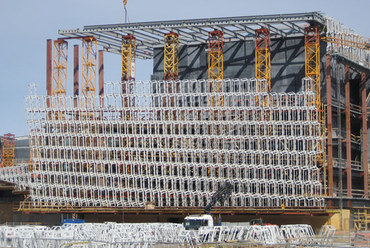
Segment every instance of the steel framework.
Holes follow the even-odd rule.
[[[68,44],[64,39],[54,40],[53,53],[52,79],[52,95],[56,96],[58,100],[54,103],[58,107],[65,108],[65,102],[64,102],[66,94],[67,88],[67,72],[68,50]],[[64,113],[60,112],[56,112],[57,118],[64,119]]]
[[[222,80],[223,78],[223,47],[224,43],[223,38],[223,34],[220,30],[216,30],[209,33],[208,48],[208,79],[211,80]],[[218,85],[216,89],[220,90],[220,85]]]
[[[269,30],[265,28],[261,28],[256,30],[255,35],[255,74],[257,79],[264,78],[265,78],[268,84],[268,89],[271,90],[271,70],[270,47],[270,34]]]
[[[319,110],[319,114],[318,116],[320,120],[321,98],[321,85],[320,62],[320,37],[319,30],[317,26],[313,26],[305,28],[305,76],[311,78],[314,82],[314,88],[316,92],[316,97],[315,101],[311,103],[316,105]]]
[[[8,133],[9,134],[4,134],[2,141],[2,146],[3,144],[2,151],[2,161],[3,159],[2,167],[11,167],[14,165],[15,159],[15,135]]]
[[[96,77],[97,55],[97,42],[95,38],[91,37],[86,37],[82,39],[82,73],[81,71],[82,87],[81,91],[82,95],[82,98],[80,102],[82,109],[91,109],[94,105],[94,99],[96,95]],[[86,115],[90,115],[85,111],[81,111],[81,113],[85,113]]]
[[[325,25],[325,19],[323,15],[317,12],[302,13],[255,16],[249,16],[184,20],[150,22],[101,25],[94,25],[72,30],[60,30],[58,34],[68,37],[79,38],[77,37],[94,36],[98,41],[99,45],[103,46],[105,51],[121,54],[121,36],[129,34],[134,35],[137,39],[137,57],[145,59],[153,59],[153,51],[155,47],[163,47],[164,35],[169,32],[174,32],[179,34],[179,41],[180,45],[206,44],[210,31],[217,30],[222,30],[224,34],[224,39],[230,41],[237,41],[254,40],[255,29],[263,27],[269,28],[271,36],[280,38],[283,37],[295,37],[304,35],[304,27],[311,23],[319,25]]]
[[[177,80],[178,78],[178,65],[179,57],[178,59],[179,41],[179,35],[175,33],[171,32],[166,34],[165,33],[164,54],[164,80]]]
[[[127,36],[122,36],[121,57],[122,55],[121,76],[121,80],[124,81],[134,81],[135,79],[135,69],[136,49],[136,39],[134,36],[130,35],[125,35]]]
[[[209,33],[208,46],[208,77],[210,85],[210,91],[220,92],[221,90],[223,77],[224,73],[223,62],[224,57],[223,54],[223,47],[224,43],[223,38],[223,34],[220,30],[216,30]],[[213,97],[210,99],[211,103],[211,106],[215,106],[215,104],[221,106],[223,105],[223,100],[222,95],[218,97]]]
[[[318,108],[306,104],[315,99],[315,92],[307,90],[297,93],[268,93],[267,83],[263,80],[234,79],[222,81],[220,90],[211,88],[207,80],[175,81],[178,87],[169,87],[168,81],[137,82],[131,94],[122,94],[122,87],[128,87],[129,82],[105,84],[104,107],[99,107],[99,98],[88,111],[92,114],[90,119],[77,119],[75,114],[83,108],[73,108],[73,96],[66,98],[66,120],[45,119],[46,112],[59,110],[47,107],[46,100],[56,98],[32,95],[27,98],[26,107],[32,149],[36,150],[31,162],[35,164],[30,183],[32,202],[35,207],[42,206],[48,207],[56,205],[63,207],[119,206],[134,207],[144,206],[146,202],[154,202],[157,206],[188,207],[204,207],[210,200],[213,194],[224,181],[230,181],[234,188],[230,199],[223,206],[279,207],[283,204],[288,207],[308,207],[323,206],[317,163],[318,143],[322,143],[320,123],[314,118]],[[224,98],[224,105],[210,106],[209,98]],[[127,99],[135,99],[134,103],[126,107],[121,104]],[[312,89],[312,81],[304,80],[305,89]],[[132,118],[122,122],[122,114]]]

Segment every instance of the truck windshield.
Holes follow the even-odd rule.
[[[186,230],[197,230],[200,228],[198,227],[204,226],[208,226],[208,220],[196,219],[186,219],[188,220],[184,220],[184,225]]]

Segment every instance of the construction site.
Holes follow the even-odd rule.
[[[370,231],[370,216],[367,117],[369,113],[368,105],[370,60],[369,39],[358,34],[339,22],[318,12],[288,14],[215,18],[86,26],[77,29],[59,30],[59,39],[46,41],[46,85],[31,85],[25,103],[29,135],[21,138],[8,133],[1,137],[0,178],[0,222],[36,223],[46,225],[59,225],[66,219],[83,219],[86,223],[113,221],[119,223],[166,223],[168,230],[178,230],[177,223],[183,223],[186,216],[203,213],[206,206],[212,201],[211,215],[224,222],[237,223],[260,219],[265,223],[281,225],[280,231],[271,227],[277,240],[283,239],[279,235],[294,232],[297,223],[304,233],[317,233],[323,225],[330,225],[319,232],[332,237],[334,231]],[[113,53],[121,57],[121,78],[114,82],[104,82],[104,53]],[[137,59],[153,60],[153,71],[150,81],[135,81]],[[219,199],[214,198],[226,182],[230,185],[230,194]],[[242,234],[244,229],[230,229],[225,234],[231,240]],[[67,63],[73,63],[73,83],[67,80]],[[173,237],[183,237],[175,242],[193,242],[188,234],[182,236],[173,231]],[[46,87],[46,96],[38,93],[39,87]],[[68,46],[70,40],[77,41],[82,45]],[[73,95],[67,95],[67,85],[73,88]],[[117,225],[110,228],[123,231],[124,227]],[[139,228],[133,224],[126,230]],[[283,244],[274,240],[273,245]]]

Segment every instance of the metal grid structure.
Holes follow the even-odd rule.
[[[291,246],[289,245],[315,247],[319,246],[326,247],[333,247],[332,239],[336,230],[331,226],[322,226],[320,233],[317,236],[310,225],[282,225],[280,228],[276,225],[272,225],[258,226],[260,225],[229,226],[201,227],[199,231],[191,230],[185,230],[184,226],[180,224],[170,223],[152,223],[126,224],[110,222],[102,223],[66,224],[62,226],[47,227],[45,226],[0,226],[0,243],[1,247],[28,247],[32,248],[47,247],[55,247],[74,246],[90,248],[101,247],[181,247],[197,247],[203,245],[218,245],[222,246],[222,242],[233,242],[233,247],[240,247]],[[226,246],[230,247],[230,243]]]
[[[362,36],[356,33],[352,30],[339,22],[331,18],[326,18],[326,37],[323,37],[324,40],[328,42],[327,45],[327,51],[331,54],[338,54],[343,56],[355,62],[368,68],[370,68],[370,44],[368,40]]]
[[[80,101],[81,107],[88,109],[93,107],[93,100],[96,94],[96,82],[97,48],[97,42],[95,38],[91,37],[86,37],[82,39],[82,74],[81,72],[82,86],[81,90],[83,97],[83,101]]]
[[[254,40],[256,29],[263,28],[269,29],[271,37],[295,37],[304,35],[304,28],[312,24],[325,26],[325,17],[321,14],[317,12],[309,12],[306,13],[270,15],[233,17],[200,19],[169,21],[147,22],[123,24],[96,25],[86,26],[82,29],[64,30],[59,30],[59,34],[67,37],[71,37],[75,38],[89,36],[94,36],[98,42],[106,51],[121,54],[121,39],[123,35],[133,35],[137,40],[137,58],[146,59],[153,59],[153,49],[156,47],[163,47],[164,41],[164,36],[166,33],[173,32],[179,35],[179,45],[206,44],[209,36],[209,32],[216,30],[223,32],[225,41]]]
[[[13,134],[7,133],[9,134],[4,134],[4,136],[2,138],[2,162],[1,166],[4,167],[10,167],[14,166],[15,158],[15,135]]]
[[[129,81],[134,81],[135,79],[135,69],[136,49],[136,39],[134,36],[130,35],[125,35],[127,36],[122,36],[121,57],[122,64],[121,65],[121,80],[124,81],[131,80]]]
[[[55,40],[53,48],[54,50],[53,54],[52,81],[52,95],[58,96],[59,102],[55,103],[60,107],[65,106],[65,102],[62,102],[65,98],[67,91],[66,92],[67,86],[67,72],[68,50],[68,43],[63,40]],[[55,113],[57,116],[57,118],[64,118],[63,113]]]
[[[30,95],[25,102],[30,133],[33,168],[30,185],[32,202],[35,207],[56,205],[81,207],[98,206],[115,207],[119,206],[132,207],[144,206],[146,202],[153,202],[160,207],[204,207],[210,200],[213,194],[224,181],[230,181],[234,188],[230,199],[223,206],[272,207],[319,207],[325,204],[321,194],[317,156],[320,152],[317,144],[322,142],[320,123],[315,118],[317,110],[316,105],[309,105],[315,98],[315,92],[308,90],[297,93],[268,93],[268,87],[265,80],[234,79],[221,81],[221,89],[212,89],[208,80],[136,82],[134,88],[131,82],[115,83],[105,83],[104,107],[99,106],[99,99],[95,98],[91,108],[73,108],[74,97],[66,97],[66,108],[48,107],[47,101],[56,102],[58,97]],[[46,118],[47,112],[64,111],[67,118],[62,121],[56,118]],[[212,106],[211,98],[224,98],[224,105]],[[312,81],[306,78],[303,82],[305,89],[312,89]],[[90,118],[79,118],[80,113],[90,112]],[[122,87],[131,88],[130,94],[122,94]],[[83,96],[78,101],[84,101]]]
[[[220,80],[224,79],[224,75],[223,58],[224,60],[223,51],[224,41],[223,36],[224,36],[222,32],[218,30],[216,30],[209,33],[208,46],[208,79],[211,80]],[[221,86],[219,85],[216,87],[218,88]]]
[[[177,80],[178,78],[178,69],[179,55],[178,57],[179,49],[179,38],[178,34],[171,32],[165,35],[164,52],[164,80]]]
[[[269,91],[271,88],[271,67],[270,44],[270,34],[269,30],[265,28],[261,28],[261,29],[256,30],[255,49],[255,61],[256,59],[255,68],[255,74],[257,79],[263,78],[267,81]]]

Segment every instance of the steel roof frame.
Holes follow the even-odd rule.
[[[263,27],[267,27],[270,31],[271,37],[285,37],[304,36],[304,27],[312,24],[325,25],[325,18],[320,12],[308,12],[304,13],[273,15],[250,16],[198,19],[186,20],[164,21],[134,23],[122,24],[94,25],[86,26],[82,29],[63,30],[59,30],[60,35],[71,38],[77,38],[87,36],[94,36],[97,40],[98,44],[102,46],[106,51],[120,54],[120,36],[130,34],[136,37],[138,43],[137,52],[137,57],[141,59],[152,59],[154,47],[163,47],[164,41],[164,34],[170,32],[175,32],[179,34],[179,43],[185,45],[201,44],[206,42],[208,38],[208,32],[214,29],[217,29],[224,32],[224,37],[225,41],[230,41],[249,40],[254,39],[254,30]]]

